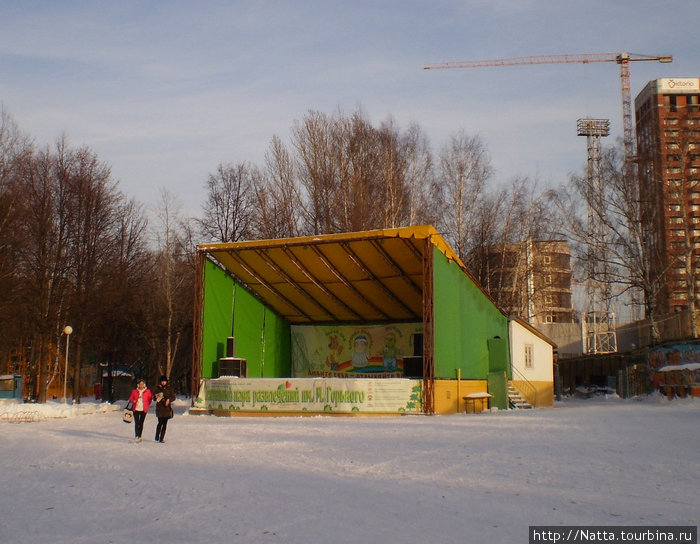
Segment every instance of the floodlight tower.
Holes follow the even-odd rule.
[[[610,283],[604,226],[599,215],[604,211],[603,194],[603,187],[600,163],[601,138],[609,135],[610,121],[606,119],[594,119],[586,118],[577,120],[577,135],[587,137],[587,157],[588,243],[586,291],[587,289],[587,308],[582,320],[583,353],[611,353],[617,351],[614,313],[611,310],[611,302]]]

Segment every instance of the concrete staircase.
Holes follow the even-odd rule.
[[[531,409],[534,407],[529,403],[525,399],[517,389],[512,383],[513,382],[508,382],[508,402],[509,408],[514,409]]]

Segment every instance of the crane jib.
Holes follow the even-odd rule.
[[[648,56],[622,52],[616,53],[568,54],[516,57],[499,59],[456,62],[433,63],[424,65],[424,69],[474,68],[479,67],[524,65],[543,64],[578,63],[586,64],[596,62],[615,62],[620,65],[621,90],[622,95],[623,133],[623,141],[625,149],[626,160],[631,161],[634,156],[634,147],[631,107],[629,61],[657,61],[661,63],[670,63],[674,58],[670,55]]]

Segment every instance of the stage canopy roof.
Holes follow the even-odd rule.
[[[418,226],[402,228],[296,238],[199,245],[199,250],[212,258],[267,305],[292,324],[328,323],[423,321],[423,253],[425,247],[436,247],[449,259],[456,262],[466,273],[466,267],[433,226]]]

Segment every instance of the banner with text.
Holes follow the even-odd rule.
[[[369,413],[421,413],[421,380],[397,379],[359,379],[313,378],[290,379],[262,378],[250,379],[234,378],[202,379],[199,395],[195,401],[195,407],[208,410],[255,412]]]

